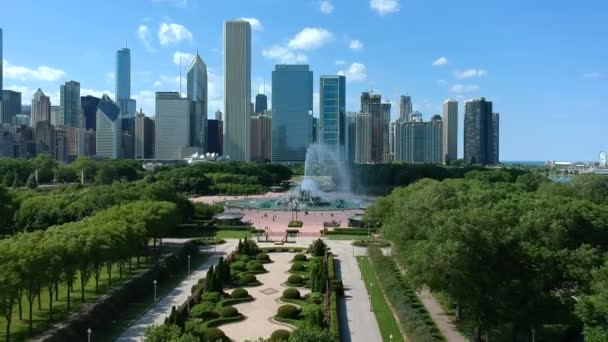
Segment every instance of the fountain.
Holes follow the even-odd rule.
[[[304,176],[300,184],[294,186],[286,193],[277,198],[271,199],[256,199],[228,201],[225,206],[247,209],[276,210],[290,211],[296,206],[299,210],[310,211],[333,210],[345,210],[362,209],[368,206],[371,202],[353,196],[350,190],[350,175],[344,163],[340,161],[335,152],[322,144],[313,144],[308,147],[306,155]],[[327,185],[321,186],[320,181],[331,179],[335,186]],[[336,191],[323,191],[328,189]]]

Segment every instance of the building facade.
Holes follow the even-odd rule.
[[[248,21],[242,20],[224,22],[224,106],[225,116],[224,120],[223,155],[229,156],[231,160],[249,161],[251,156],[250,145],[250,130],[251,81],[251,27]]]
[[[55,106],[51,105],[51,123],[53,126],[57,126],[62,125],[63,121],[63,117],[61,111],[61,106]]]
[[[404,121],[408,121],[410,120],[409,116],[413,111],[411,96],[403,95],[401,97],[400,95],[399,112],[399,120]]]
[[[304,162],[307,148],[313,141],[312,127],[313,95],[313,74],[308,65],[276,65],[272,75],[272,162]]]
[[[458,147],[458,104],[457,100],[450,99],[443,103],[443,153],[444,157],[443,162],[446,164],[457,159]]]
[[[251,160],[258,162],[269,162],[271,159],[271,125],[272,119],[271,112],[266,110],[263,114],[258,114],[251,117],[251,138],[252,136],[251,145]]]
[[[206,151],[209,153],[215,153],[222,156],[223,150],[222,144],[223,142],[223,121],[215,119],[216,120],[208,120],[207,145],[208,150]]]
[[[120,109],[116,103],[105,93],[100,100],[97,110],[96,123],[96,155],[100,157],[115,159],[122,157],[122,130],[121,125],[122,121],[120,115]]]
[[[199,148],[201,152],[206,152],[206,147],[207,117],[208,98],[207,83],[207,72],[206,65],[197,52],[197,54],[189,64],[187,76],[187,98],[191,102],[190,125],[190,146]]]
[[[182,160],[184,156],[183,152],[189,150],[190,136],[190,101],[186,98],[182,98],[178,92],[156,92],[156,99],[155,136],[155,160]]]
[[[320,96],[318,130],[319,142],[324,145],[339,160],[344,161],[347,159],[345,146],[346,142],[346,81],[345,76],[333,75],[324,75],[320,77],[320,83],[319,94]]]
[[[381,109],[382,117],[382,163],[389,163],[392,159],[391,160],[390,139],[390,131],[391,109],[391,103],[387,102],[382,103]]]
[[[80,127],[81,102],[80,91],[80,83],[75,81],[69,81],[60,87],[60,103],[61,111],[60,116],[62,121],[58,124],[73,127]]]
[[[128,133],[121,138],[125,142],[121,157],[133,159],[133,148],[128,148],[134,146],[134,140],[136,101],[131,98],[131,60],[130,49],[125,47],[116,51],[115,74],[115,80],[116,102],[120,110],[121,130]]]
[[[258,94],[256,95],[255,104],[255,113],[257,114],[261,114],[265,113],[268,109],[267,104],[267,96],[264,94]]]
[[[97,114],[97,110],[100,100],[101,99],[90,95],[81,97],[81,107],[84,119],[84,129],[89,130],[96,131]]]
[[[3,90],[2,94],[1,110],[2,116],[0,124],[7,124],[12,125],[15,117],[21,113],[22,99],[22,94],[19,92],[11,90]]]
[[[499,115],[494,115],[492,108],[492,102],[487,101],[483,97],[472,99],[465,102],[464,133],[464,157],[466,162],[471,164],[492,165],[498,164],[499,158],[499,130]]]
[[[30,117],[30,123],[33,128],[36,128],[38,122],[50,122],[51,110],[51,105],[50,98],[44,94],[44,93],[39,87],[33,96],[32,101]]]
[[[135,159],[154,159],[155,139],[155,121],[151,118],[147,117],[140,109],[135,118]]]
[[[55,159],[55,142],[56,138],[55,134],[55,128],[50,122],[46,121],[38,121],[35,127],[35,132],[37,147],[36,146],[37,154],[44,153],[49,153]]]
[[[435,115],[430,122],[424,122],[420,120],[412,121],[404,121],[398,120],[395,124],[395,160],[410,163],[442,163],[443,159],[443,146],[442,142],[443,136],[443,132],[441,116]]]
[[[372,150],[372,161],[376,163],[381,163],[383,160],[384,132],[384,127],[385,127],[380,94],[371,94],[367,92],[363,92],[361,96],[361,113],[370,113],[372,117],[372,142],[371,146]]]
[[[373,162],[372,153],[372,137],[373,125],[372,114],[362,112],[354,114],[355,137],[354,162],[360,164],[367,164]]]

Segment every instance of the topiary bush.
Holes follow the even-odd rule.
[[[219,311],[220,315],[224,318],[235,317],[239,316],[240,314],[236,308],[232,306],[226,306],[228,307],[221,308]]]
[[[293,261],[307,261],[307,259],[306,255],[302,254],[296,254],[293,259]]]
[[[240,254],[236,256],[236,258],[238,261],[242,261],[245,262],[249,261],[249,257],[248,255]]]
[[[282,298],[287,299],[300,299],[301,297],[299,290],[298,290],[295,288],[288,288],[283,291]]]
[[[268,262],[272,261],[271,260],[268,254],[264,253],[261,253],[256,256],[256,260],[264,263]]]
[[[265,271],[265,270],[262,264],[258,262],[254,261],[247,264],[247,270],[252,271],[257,271],[257,272],[261,271]]]
[[[248,298],[249,296],[248,291],[242,288],[238,288],[232,291],[231,296],[234,300],[235,299]]]
[[[206,292],[201,295],[201,301],[205,302],[218,303],[222,298],[221,293],[217,292]]]
[[[295,274],[289,276],[287,282],[289,284],[299,285],[303,285],[304,281],[303,277],[299,275]]]
[[[293,305],[287,304],[288,305],[283,305],[279,307],[277,312],[277,316],[281,318],[296,319],[297,319],[300,314],[300,309]]]
[[[252,284],[257,282],[257,278],[252,274],[248,273],[241,276],[240,283],[242,285],[247,285]]]
[[[231,269],[235,271],[243,271],[246,269],[246,265],[245,262],[241,261],[235,261],[237,262],[233,262],[230,266]]]
[[[302,272],[306,270],[306,268],[304,264],[300,263],[294,263],[296,264],[292,264],[291,268],[290,266],[290,271],[295,272]]]
[[[282,329],[278,329],[280,330],[276,330],[271,334],[270,341],[271,342],[285,342],[289,340],[290,332],[290,331]]]
[[[316,304],[320,304],[323,302],[324,298],[322,294],[317,292],[311,292],[313,293],[309,293],[306,297],[306,300],[312,303]]]
[[[221,330],[217,328],[204,328],[199,331],[201,341],[206,341],[204,342],[211,341],[215,342],[220,341],[228,341],[228,339],[222,330]]]
[[[208,319],[217,317],[217,315],[215,311],[215,304],[211,302],[207,301],[196,305],[192,307],[190,312],[190,316],[195,318]]]

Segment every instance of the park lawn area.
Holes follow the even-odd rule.
[[[49,302],[48,289],[45,287],[41,292],[41,309],[38,308],[38,297],[34,299],[32,307],[32,318],[33,334],[39,333],[47,329],[53,324],[66,318],[68,314],[80,308],[83,304],[90,303],[96,300],[98,296],[108,293],[109,287],[108,277],[105,266],[99,280],[99,293],[95,294],[95,281],[92,275],[85,287],[85,303],[82,303],[81,298],[80,278],[77,274],[74,284],[74,287],[70,295],[70,312],[67,311],[67,283],[60,283],[58,287],[58,300],[53,300],[53,321],[49,321]],[[11,341],[21,341],[26,339],[29,335],[29,306],[24,294],[22,302],[22,320],[19,319],[19,312],[18,303],[15,304],[13,311],[13,320],[11,326]],[[130,275],[127,267],[124,268],[122,279],[119,279],[119,268],[115,264],[112,269],[112,287],[118,287],[128,280]],[[146,269],[149,265],[143,256],[140,260],[140,266],[137,270],[135,257],[132,261],[132,275],[138,270]],[[0,318],[0,341],[6,341],[6,320]]]
[[[368,294],[370,293],[370,283],[374,284],[371,288],[371,300],[374,313],[379,326],[383,341],[390,341],[390,336],[392,333],[392,342],[402,342],[404,341],[398,324],[393,313],[384,296],[384,294],[379,285],[379,281],[368,258],[359,256],[357,258],[364,280]]]
[[[102,334],[97,336],[96,341],[107,342],[116,341],[124,331],[125,331],[143,315],[146,311],[152,307],[154,303],[153,294],[153,287],[150,286],[149,296],[144,296],[135,301],[129,303],[125,303],[124,309],[118,318],[112,321],[112,325],[108,325]],[[157,300],[159,301],[167,295],[183,281],[187,278],[187,268],[178,270],[180,271],[171,277],[169,281],[157,282]],[[191,270],[193,271],[199,267],[207,261],[210,255],[206,253],[202,253],[191,259]]]
[[[329,240],[369,240],[373,238],[373,237],[366,235],[357,235],[335,234],[333,235],[326,235],[325,237]]]

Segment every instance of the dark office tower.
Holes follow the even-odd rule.
[[[1,110],[2,116],[0,124],[10,124],[12,125],[14,117],[21,113],[21,109],[22,103],[21,104],[22,97],[20,92],[9,90],[3,90],[2,95]]]
[[[487,101],[482,97],[476,99],[472,99],[465,102],[464,135],[464,155],[465,161],[471,164],[493,165],[498,163],[499,133],[498,131],[499,127],[499,115],[492,112],[492,102]]]
[[[208,153],[216,153],[222,156],[223,140],[223,121],[215,119],[216,120],[208,120],[207,145]]]
[[[258,94],[256,95],[255,106],[255,113],[258,114],[262,114],[268,109],[267,106],[267,96],[264,94]]]
[[[319,122],[319,118],[313,117],[312,126],[312,142],[315,143],[319,141],[318,135],[319,129],[318,131]]]
[[[88,130],[96,131],[96,120],[97,110],[100,100],[99,98],[89,95],[81,97],[81,106],[84,118],[85,129]]]
[[[499,149],[500,145],[499,142],[500,132],[499,117],[500,117],[499,113],[492,113],[492,127],[490,137],[491,135],[491,145],[492,147],[490,155],[490,160],[491,164],[495,165],[499,164]]]
[[[372,121],[372,150],[371,161],[375,163],[380,163],[383,161],[384,125],[384,118],[380,94],[371,94],[367,92],[363,92],[361,96],[361,113],[370,113]]]
[[[369,113],[370,99],[370,93],[368,92],[362,92],[361,97],[361,108],[360,112],[363,113]]]
[[[140,112],[136,114],[135,121],[135,159],[154,159],[155,139],[155,121],[144,114],[140,108]]]

